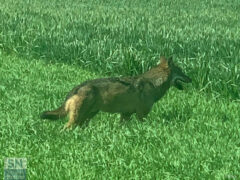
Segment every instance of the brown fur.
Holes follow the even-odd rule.
[[[184,74],[181,69],[174,65],[171,59],[167,60],[165,57],[161,57],[161,63],[157,66],[153,68],[141,75],[133,77],[109,78],[98,79],[87,81],[72,89],[68,94],[66,99],[61,107],[54,111],[47,111],[42,113],[41,118],[54,119],[61,118],[69,114],[69,120],[64,127],[65,130],[71,128],[78,122],[83,122],[90,119],[100,111],[112,113],[120,113],[122,119],[120,120],[129,119],[132,114],[136,113],[138,118],[141,120],[150,112],[152,105],[160,99],[172,85],[176,86],[179,89],[183,89],[179,81],[187,82],[191,82],[191,79]]]

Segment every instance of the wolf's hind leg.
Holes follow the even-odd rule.
[[[69,120],[65,125],[63,129],[63,130],[68,129],[72,129],[75,124],[78,118],[79,114],[79,110],[81,107],[83,103],[85,97],[83,96],[75,95],[71,97],[66,103],[65,109],[69,114]]]
[[[87,94],[84,99],[81,108],[79,109],[79,113],[78,122],[81,126],[84,123],[88,124],[91,118],[93,118],[99,111],[97,106],[98,96],[94,91],[94,89],[91,89]]]
[[[90,86],[87,86],[83,88],[81,92],[78,93],[78,95],[82,98],[80,101],[78,108],[77,120],[78,122],[76,123],[81,125],[86,122],[87,125],[90,120],[90,119],[94,117],[98,112],[99,111],[97,107],[98,98],[98,94],[94,87]]]
[[[90,86],[84,86],[79,90],[77,94],[69,98],[69,100],[67,100],[65,108],[69,113],[69,120],[64,127],[64,129],[70,129],[74,126],[72,125],[76,125],[76,122],[81,124],[87,119],[91,119],[98,111],[98,109],[96,107],[97,98],[98,96],[94,87]]]
[[[97,109],[96,111],[90,112],[87,112],[87,114],[85,114],[83,118],[78,118],[81,120],[78,122],[80,126],[82,126],[87,127],[90,121],[99,111]],[[90,111],[90,109],[88,110]]]

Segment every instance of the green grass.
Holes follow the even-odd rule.
[[[59,62],[79,64],[83,67],[109,75],[118,74],[132,75],[144,71],[157,62],[160,55],[172,56],[185,67],[188,68],[188,73],[194,78],[193,85],[199,89],[204,89],[205,92],[218,94],[235,100],[240,98],[239,88],[240,80],[239,48],[240,44],[239,18],[240,4],[238,0],[203,1],[177,0],[171,2],[154,0],[147,2],[143,0],[123,1],[91,1],[77,1],[73,0],[67,1],[60,1],[56,0],[50,2],[46,0],[25,2],[25,1],[8,0],[0,4],[0,47],[9,53],[14,53],[29,58],[45,59]]]
[[[4,157],[26,157],[28,161],[28,179],[35,179],[196,179],[209,179],[240,178],[240,122],[240,75],[239,50],[240,46],[239,19],[240,4],[238,0],[188,1],[178,0],[170,1],[164,0],[102,1],[81,0],[57,1],[59,0],[23,1],[3,0],[0,5],[0,158],[0,167],[4,167]],[[167,95],[155,105],[145,122],[140,122],[133,116],[132,120],[121,124],[117,114],[98,113],[86,128],[79,127],[70,132],[59,132],[68,119],[52,122],[39,119],[39,115],[42,111],[58,107],[64,99],[65,95],[71,88],[85,80],[100,77],[122,75],[134,75],[145,71],[159,60],[160,55],[173,56],[176,63],[183,68],[193,80],[192,84],[185,87],[184,92],[171,88]],[[2,178],[3,172],[2,168],[0,174]]]
[[[222,178],[228,175],[239,177],[240,139],[239,140],[240,128],[239,120],[240,115],[239,108],[239,103],[216,97],[209,97],[204,94],[190,89],[182,92],[172,88],[166,96],[158,103],[154,107],[145,122],[138,122],[134,116],[130,122],[120,124],[118,115],[112,115],[105,113],[99,113],[86,128],[77,128],[71,132],[59,133],[61,129],[67,120],[53,122],[40,120],[39,115],[43,110],[55,108],[60,105],[68,91],[75,85],[87,79],[99,77],[98,75],[88,72],[77,66],[49,63],[37,60],[30,61],[12,56],[1,55],[1,67],[0,106],[1,110],[0,117],[1,128],[0,132],[1,140],[1,166],[3,166],[3,157],[26,157],[28,161],[28,179],[80,179],[89,178],[93,179],[104,178],[122,179],[135,178],[151,179],[155,177],[172,179],[193,178],[205,179],[214,178]]]

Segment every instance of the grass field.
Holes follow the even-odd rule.
[[[240,2],[236,0],[191,1],[187,0],[160,1],[154,0],[111,1],[71,0],[67,1],[55,0],[50,1],[44,0],[36,1],[2,0],[0,6],[0,152],[0,167],[4,166],[4,157],[26,157],[28,161],[28,179],[196,179],[240,179],[240,63],[239,59],[240,49]],[[138,74],[145,71],[158,62],[160,55],[173,56],[175,61],[193,80],[192,85],[187,85],[183,91],[172,88],[165,97],[158,102],[144,122],[140,122],[134,117],[128,122],[120,123],[119,115],[115,114],[99,113],[86,128],[77,127],[74,131],[60,133],[60,130],[67,120],[51,122],[39,119],[39,115],[42,111],[58,107],[64,99],[67,92],[74,86],[88,79],[100,77]],[[0,174],[3,178],[3,167]]]

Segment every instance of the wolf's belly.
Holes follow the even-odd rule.
[[[122,96],[118,96],[120,97],[115,97],[107,99],[104,100],[100,107],[100,110],[106,112],[116,113],[127,112],[136,112],[136,109],[139,103],[139,99],[135,96],[126,96],[128,97]]]
[[[125,105],[125,106],[114,104],[116,105],[106,105],[101,107],[100,110],[104,112],[115,113],[123,113],[125,112],[132,113],[136,112],[136,107],[132,106]]]

